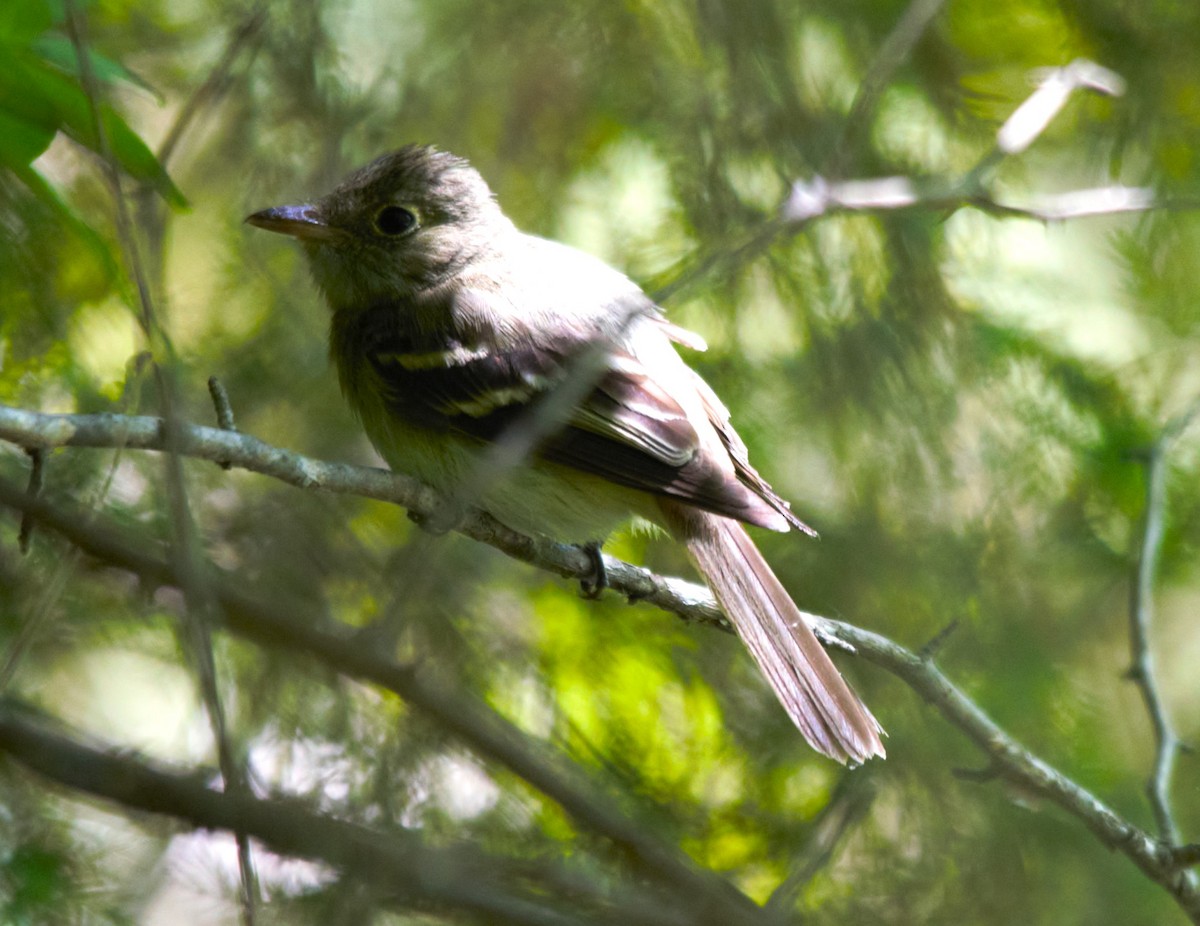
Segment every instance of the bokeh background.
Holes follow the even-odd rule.
[[[326,354],[327,316],[294,244],[242,225],[247,212],[324,193],[348,170],[405,142],[429,142],[472,159],[518,226],[596,253],[663,298],[668,315],[711,345],[688,358],[726,401],[759,469],[822,537],[755,535],[802,608],[873,629],[915,649],[955,623],[936,658],[946,673],[1018,740],[1143,827],[1154,828],[1144,789],[1154,756],[1153,728],[1129,680],[1129,587],[1145,506],[1145,450],[1200,400],[1200,6],[1097,0],[947,0],[915,42],[894,37],[908,2],[440,0],[270,0],[257,7],[221,0],[101,0],[76,8],[101,89],[124,127],[114,144],[165,347],[144,335],[61,6],[36,0],[7,0],[0,41],[0,403],[43,411],[159,414],[160,383],[138,355],[149,348],[172,374],[181,418],[212,424],[207,377],[222,379],[242,430],[279,446],[331,461],[379,462],[342,402]],[[205,558],[262,594],[305,600],[487,704],[581,768],[653,835],[762,902],[809,857],[824,809],[849,795],[857,809],[781,911],[782,923],[1184,923],[1171,898],[1074,819],[984,776],[987,759],[899,680],[848,656],[838,660],[889,732],[887,761],[850,773],[807,750],[734,638],[613,597],[584,602],[576,587],[457,535],[427,539],[392,505],[292,488],[267,478],[189,460],[184,479]],[[215,675],[233,743],[261,793],[290,792],[325,812],[445,846],[473,845],[524,865],[567,858],[599,885],[639,880],[637,864],[568,819],[552,801],[398,700],[314,662],[215,633]],[[106,746],[178,768],[214,767],[217,753],[183,627],[181,598],[98,566],[45,531],[20,555],[16,517],[0,520],[0,639],[4,690]],[[76,795],[0,762],[0,921],[38,923],[239,923],[234,840]],[[1163,208],[1047,224],[958,200],[893,212],[867,208],[781,229],[775,221],[794,181],[902,176],[954,187],[994,149],[997,129],[1033,91],[1037,70],[1088,57],[1124,78],[1123,96],[1077,93],[1028,150],[990,165],[977,192],[1006,203],[1117,183],[1152,189]],[[1166,445],[1165,533],[1151,630],[1161,694],[1184,741],[1200,738],[1198,428]],[[276,857],[258,847],[259,923],[468,922],[469,914],[363,892],[353,872]],[[60,449],[46,460],[45,496],[80,502],[149,541],[172,537],[170,494],[159,454]],[[608,550],[669,575],[690,575],[681,551],[653,536],[617,536]],[[1200,834],[1200,768],[1184,754],[1172,796],[1183,837]],[[24,484],[30,463],[20,447],[0,442],[0,477]],[[874,105],[850,115],[864,82],[879,78]]]

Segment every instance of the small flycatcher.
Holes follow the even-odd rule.
[[[250,224],[299,239],[332,312],[331,351],[344,393],[376,447],[391,466],[455,498],[458,492],[515,530],[545,534],[567,543],[596,544],[635,515],[659,525],[684,544],[789,715],[814,749],[841,762],[858,764],[885,753],[877,722],[842,677],[741,524],[812,533],[749,463],[747,452],[718,396],[679,357],[672,342],[702,348],[703,341],[669,324],[651,300],[627,277],[585,253],[520,232],[501,211],[483,178],[465,160],[433,148],[409,146],[372,162],[315,203],[266,209],[247,217]],[[487,448],[523,446],[529,450],[515,466]]]

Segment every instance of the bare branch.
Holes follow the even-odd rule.
[[[553,773],[525,747],[524,735],[495,717],[481,718],[477,707],[412,669],[399,667],[358,651],[334,634],[318,630],[318,618],[296,621],[293,611],[283,615],[218,585],[229,630],[272,645],[305,652],[349,674],[372,680],[425,710],[481,752],[503,763],[564,806],[568,812],[627,847],[652,868],[672,871],[674,879],[695,877],[689,865],[654,854],[648,862],[639,827]],[[1169,848],[1116,812],[1095,795],[1021,746],[927,659],[878,634],[809,613],[805,616],[819,633],[852,646],[860,656],[900,678],[988,756],[998,776],[1050,802],[1082,822],[1105,845],[1124,854],[1151,880],[1163,887],[1194,922],[1200,923],[1200,892],[1182,876]],[[181,452],[207,459],[228,459],[234,464],[300,485],[354,493],[434,511],[439,503],[433,491],[382,470],[316,461],[283,451],[244,435],[204,428],[183,427]],[[161,423],[154,419],[99,415],[49,416],[0,405],[0,437],[25,446],[122,446],[157,449],[162,445]],[[726,626],[708,590],[605,557],[611,588],[691,620]],[[98,558],[167,583],[175,581],[167,565],[108,538],[103,543],[55,507],[29,500],[21,489],[0,483],[0,504],[34,514],[48,526]],[[591,567],[588,559],[579,549],[517,534],[482,514],[471,514],[459,530],[539,568],[574,578],[586,577]]]
[[[382,469],[321,461],[274,447],[245,434],[180,423],[176,449],[183,455],[219,463],[223,462],[303,488],[315,488],[367,497],[400,505],[424,518],[444,509],[444,504],[434,491],[411,479]],[[144,450],[166,450],[167,440],[163,420],[154,417],[105,414],[87,415],[51,415],[0,405],[0,438],[24,447],[121,447]],[[569,579],[585,579],[593,572],[590,558],[577,547],[519,534],[479,511],[470,511],[456,527],[456,531],[501,550],[512,557]],[[605,555],[605,566],[613,589],[626,596],[705,623],[729,627],[703,586],[677,579],[661,577]]]
[[[779,237],[795,233],[817,218],[842,213],[879,213],[906,210],[953,211],[969,206],[1000,217],[1021,217],[1047,222],[1155,210],[1200,210],[1200,198],[1157,199],[1150,189],[1115,185],[1039,196],[1027,203],[1008,203],[994,196],[987,181],[1001,162],[1027,148],[1041,134],[1074,92],[1084,89],[1116,96],[1124,90],[1120,75],[1082,58],[1063,67],[1034,73],[1041,84],[1011,115],[998,132],[996,143],[970,170],[956,180],[896,177],[834,182],[819,175],[796,182],[774,218],[741,235],[741,243],[732,247],[727,242],[717,251],[695,256],[654,293],[656,302],[671,298],[718,268],[737,267],[760,255]],[[898,61],[888,55],[906,55],[938,11],[936,0],[914,0],[881,52],[879,72],[865,78],[827,172],[840,174],[846,144],[869,114]]]
[[[1149,448],[1144,462],[1146,486],[1142,529],[1130,586],[1129,625],[1131,661],[1128,675],[1140,692],[1154,732],[1155,753],[1152,771],[1146,784],[1146,791],[1159,837],[1169,847],[1180,843],[1180,833],[1171,808],[1172,778],[1182,744],[1172,725],[1158,685],[1150,637],[1154,604],[1153,589],[1165,528],[1166,488],[1166,444],[1185,428],[1194,413],[1190,411]],[[1195,889],[1196,883],[1195,873],[1188,871],[1181,876]]]
[[[1046,70],[1034,76],[1040,77],[1040,86],[1010,116],[998,132],[997,148],[1006,155],[1018,154],[1030,146],[1061,111],[1072,94],[1081,89],[1086,89],[1112,96],[1122,95],[1126,86],[1122,77],[1114,72],[1085,59],[1078,59],[1063,67]]]
[[[1038,73],[1039,87],[1011,114],[997,134],[996,145],[957,181],[916,181],[906,176],[832,183],[819,176],[807,181],[797,181],[780,213],[790,231],[818,217],[847,212],[881,212],[919,209],[952,211],[969,206],[1003,217],[1023,217],[1048,222],[1157,209],[1200,208],[1200,200],[1158,201],[1150,189],[1116,185],[1041,196],[1027,204],[1001,202],[990,193],[986,180],[1004,159],[1024,151],[1036,140],[1075,92],[1082,89],[1118,96],[1125,89],[1120,75],[1082,58],[1063,67]]]
[[[1181,875],[1168,847],[1126,819],[1088,790],[1029,751],[995,723],[982,708],[963,693],[932,662],[878,634],[811,614],[809,620],[853,644],[863,658],[899,677],[988,756],[996,773],[1025,794],[1043,798],[1079,820],[1106,846],[1125,855],[1147,877],[1164,888],[1194,923],[1200,923],[1200,892]]]
[[[236,431],[237,429],[231,403],[227,391],[216,375],[209,377],[207,383],[210,395],[213,401],[218,425],[222,430]]]

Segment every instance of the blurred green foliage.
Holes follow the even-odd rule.
[[[1017,738],[1144,827],[1152,740],[1140,699],[1126,680],[1128,581],[1144,501],[1142,450],[1200,397],[1200,215],[1181,208],[1050,225],[965,208],[831,216],[761,242],[792,182],[821,174],[958,178],[990,151],[999,125],[1031,91],[1030,73],[1087,56],[1126,78],[1123,98],[1075,97],[1030,150],[999,165],[994,189],[1007,200],[1121,182],[1196,205],[1200,184],[1200,6],[1035,0],[950,2],[899,67],[843,160],[835,157],[856,92],[906,3],[649,2],[270,0],[262,26],[195,110],[167,165],[153,155],[249,14],[240,3],[101,1],[82,7],[111,150],[128,179],[189,212],[140,203],[140,241],[153,264],[157,317],[174,344],[182,414],[208,424],[207,375],[221,376],[243,431],[316,457],[371,463],[376,458],[340,400],[324,354],[327,319],[295,247],[240,225],[248,211],[325,192],[345,171],[405,142],[431,142],[472,159],[520,227],[592,250],[655,291],[671,288],[667,312],[712,345],[689,358],[726,400],[759,468],[823,537],[757,537],[802,607],[875,629],[914,648],[959,621],[939,659],[946,672]],[[568,751],[659,835],[763,901],[778,885],[846,772],[807,751],[734,639],[617,601],[580,602],[575,589],[458,537],[428,539],[387,506],[291,489],[263,478],[189,462],[188,492],[207,555],[259,589],[312,602],[479,695],[526,730]],[[797,913],[813,923],[1181,923],[1168,897],[1064,814],[953,775],[982,757],[899,681],[845,657],[840,661],[889,731],[889,760],[854,773],[874,785],[872,806],[800,894]],[[50,411],[156,411],[155,379],[134,358],[147,347],[113,256],[119,252],[90,109],[59,3],[9,0],[0,18],[0,402]],[[217,671],[235,740],[262,779],[372,825],[417,828],[432,842],[469,841],[522,860],[572,855],[608,878],[623,862],[541,796],[402,705],[282,654],[217,637]],[[12,655],[6,690],[121,746],[179,763],[215,762],[211,736],[176,635],[178,600],[90,566],[46,535],[21,559],[13,521],[0,535],[0,649]],[[98,922],[235,922],[210,899],[230,895],[228,855],[159,823],[124,817],[0,770],[0,915],[15,923]],[[1200,738],[1200,638],[1193,616],[1200,590],[1200,446],[1193,429],[1172,446],[1155,641],[1163,690],[1184,740]],[[165,477],[157,455],[63,450],[50,456],[47,488],[157,537],[168,537]],[[298,877],[263,861],[266,922],[332,922],[353,890],[334,877]],[[673,575],[687,572],[681,552],[649,536],[616,537],[611,551]],[[1184,835],[1200,833],[1196,756],[1183,758],[1174,799]],[[0,475],[24,479],[25,454],[0,444]]]

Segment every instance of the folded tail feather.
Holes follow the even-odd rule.
[[[882,728],[840,674],[801,613],[741,525],[728,519],[705,514],[688,518],[689,528],[682,539],[717,599],[793,721],[810,744],[821,753],[843,763],[861,764],[874,756],[886,756],[880,737]]]

